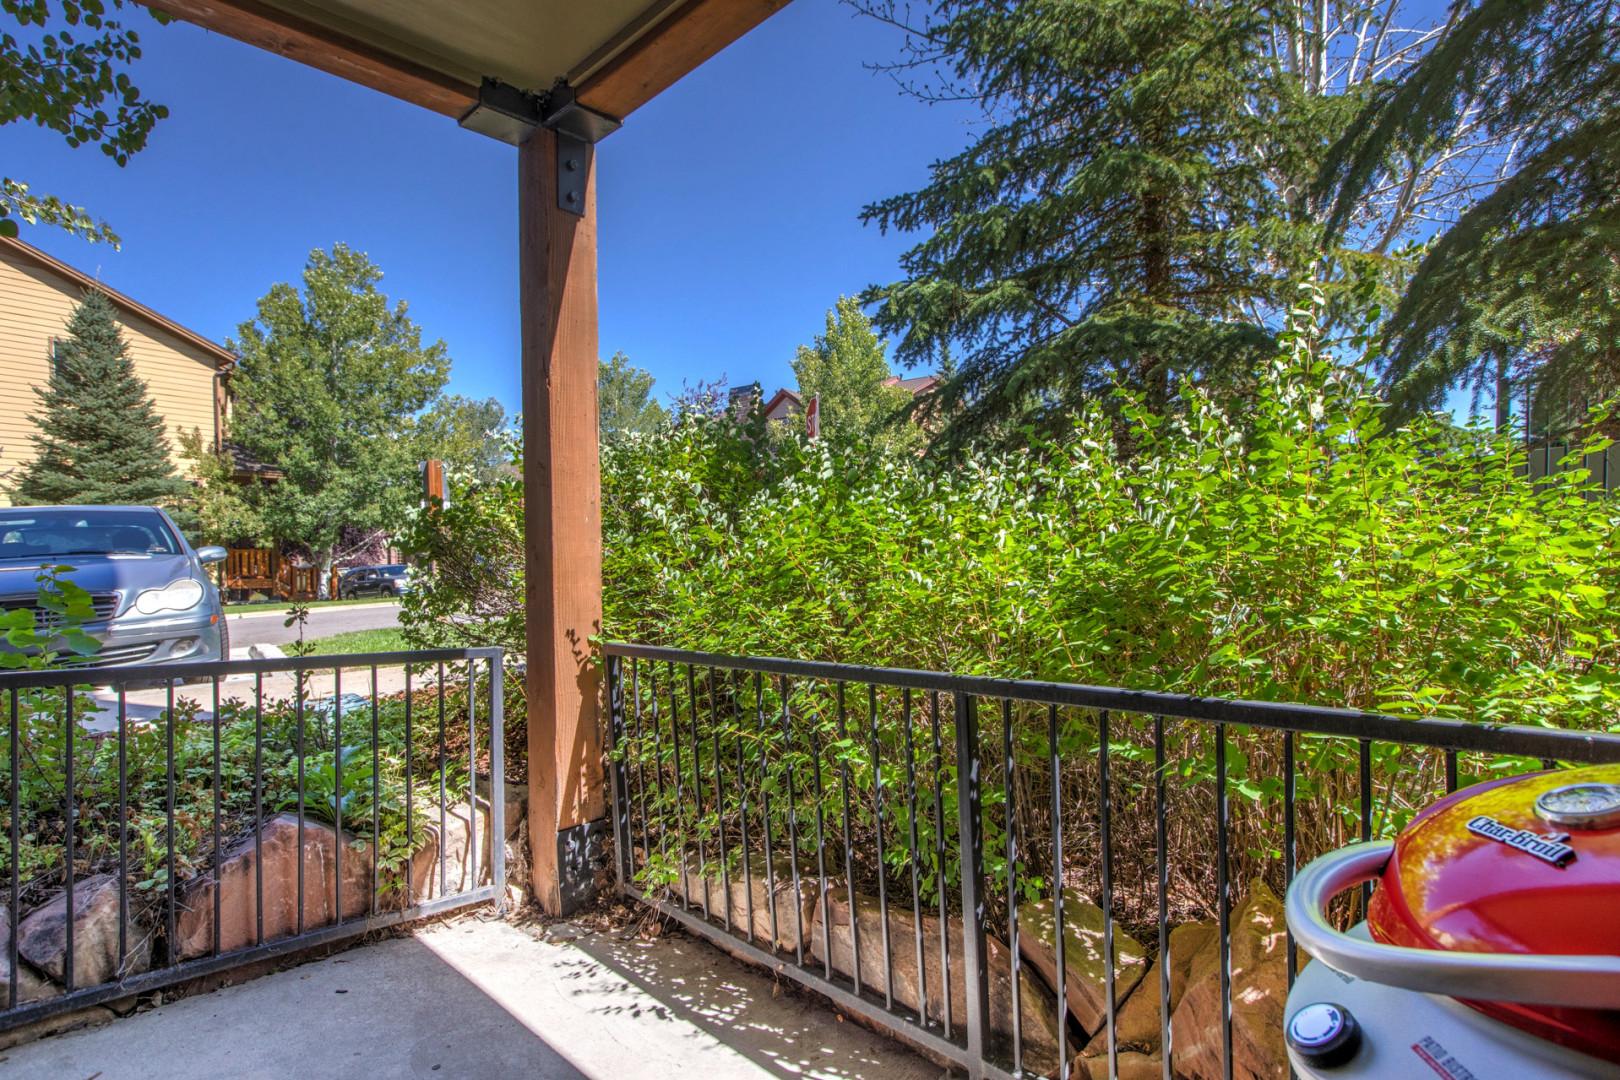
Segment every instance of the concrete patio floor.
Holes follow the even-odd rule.
[[[8,1080],[192,1080],[294,1078],[537,1078],[741,1080],[766,1077],[822,1077],[858,1080],[936,1080],[943,1071],[899,1045],[836,1016],[829,1008],[693,939],[678,934],[647,940],[628,930],[600,932],[574,922],[530,927],[470,917],[354,949],[227,989],[182,1000],[90,1029],[58,1035],[0,1053],[0,1074]]]

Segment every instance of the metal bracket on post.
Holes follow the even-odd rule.
[[[536,128],[545,127],[585,144],[592,144],[619,128],[621,121],[579,104],[572,87],[560,81],[547,92],[528,91],[487,76],[480,85],[478,102],[459,121],[461,126],[513,145],[521,145]]]
[[[557,195],[558,209],[577,215],[584,215],[588,157],[593,151],[589,144],[559,130],[556,135]]]

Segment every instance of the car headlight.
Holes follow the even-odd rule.
[[[133,607],[137,612],[150,615],[165,611],[184,611],[196,606],[204,598],[205,590],[202,584],[193,579],[186,578],[159,589],[150,589],[140,592]]]

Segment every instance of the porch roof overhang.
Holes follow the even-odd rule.
[[[438,0],[146,0],[149,7],[432,110],[505,141],[518,142],[532,126],[552,126],[591,142],[614,129],[632,112],[786,4],[787,0],[458,0],[453,4]]]

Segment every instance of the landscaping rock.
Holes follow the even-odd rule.
[[[796,954],[799,948],[809,949],[816,898],[817,876],[800,871],[798,891],[794,889],[792,863],[779,858],[768,865],[761,854],[750,855],[746,876],[740,867],[733,871],[729,883],[732,929],[746,933],[749,925],[749,905],[752,904],[752,933],[757,943],[774,942],[779,951]],[[706,896],[711,917],[723,921],[726,916],[727,883],[716,873],[704,876],[693,858],[686,867],[684,881],[671,887],[677,897],[685,897],[691,905],[702,905]],[[776,907],[776,925],[773,933],[771,910],[773,887]]]
[[[151,966],[152,934],[139,922],[137,897],[130,896],[125,925],[127,956],[119,957],[119,893],[116,876],[103,873],[74,884],[73,932],[74,936],[73,983],[76,989],[100,984],[147,970]],[[65,891],[30,913],[17,928],[20,955],[38,970],[65,984],[67,921],[67,897]]]
[[[12,926],[9,908],[0,903],[0,1007],[7,1008],[48,997],[60,992],[60,989],[38,975],[25,963],[19,959],[17,1001],[10,1001],[10,941]]]
[[[919,978],[912,911],[890,907],[889,918],[890,950],[895,1005],[902,1010],[918,1010],[920,982],[926,981],[926,1017],[939,1022],[944,1016],[944,982],[940,959],[940,920],[926,915],[922,918],[924,979]],[[1055,996],[1025,971],[1020,972],[1020,1008],[1024,1068],[1044,1074],[1056,1067],[1060,1026]],[[816,905],[807,964],[820,966],[830,926],[832,967],[849,976],[854,970],[851,920],[848,902],[833,894],[825,905]],[[992,1033],[1009,1044],[1013,1036],[1010,950],[1000,941],[987,936],[990,983],[990,1024]],[[878,899],[856,895],[860,944],[860,977],[863,985],[882,991],[885,984],[882,944],[882,917]],[[952,917],[947,924],[951,1014],[955,1025],[965,1023],[966,1011],[963,946],[964,922]]]
[[[1115,1029],[1117,1049],[1152,1055],[1156,1062],[1161,1042],[1160,980],[1159,965],[1156,961],[1148,967],[1136,988],[1117,1011]],[[1211,920],[1174,926],[1169,936],[1171,1013],[1181,1000],[1195,961],[1217,934],[1217,924]],[[1082,1060],[1095,1076],[1106,1075],[1107,1033],[1099,1029],[1082,1052]],[[1100,1068],[1093,1064],[1101,1059]]]
[[[1106,969],[1103,957],[1104,912],[1076,890],[1064,890],[1064,988],[1070,1014],[1088,1036],[1100,1029],[1106,1020]],[[1019,944],[1021,957],[1054,989],[1058,986],[1055,932],[1054,904],[1050,899],[1023,905],[1019,911]],[[1147,960],[1141,945],[1116,925],[1114,931],[1115,1012],[1130,996],[1145,972]]]
[[[510,841],[514,839],[526,813],[528,798],[528,784],[506,781],[503,785],[506,840]],[[480,804],[488,810],[490,787],[488,775],[482,775],[477,778],[476,785],[477,796]]]
[[[218,872],[202,876],[185,889],[171,954],[182,960],[207,955],[212,951],[215,893],[218,889],[220,901],[220,950],[229,951],[253,945],[257,940],[256,847],[251,833],[224,851]],[[263,823],[260,844],[263,854],[263,937],[267,941],[298,933],[298,816],[287,812]],[[337,835],[330,825],[305,819],[302,855],[303,869],[304,930],[322,927],[337,921],[334,892]],[[354,918],[369,913],[371,903],[372,858],[369,844],[359,843],[344,833],[342,855],[341,918]]]
[[[1282,904],[1264,883],[1257,879],[1231,918],[1231,992],[1233,1023],[1233,1075],[1236,1080],[1269,1080],[1288,1076],[1288,1065],[1282,1032],[1287,990],[1286,965],[1286,934]],[[1223,1040],[1218,938],[1212,936],[1194,958],[1186,988],[1172,1015],[1173,1056],[1176,1073],[1194,1080],[1216,1080],[1223,1075]]]
[[[410,860],[411,903],[457,894],[492,880],[491,851],[491,833],[486,801],[478,800],[474,814],[470,816],[466,802],[451,804],[444,811],[442,837],[440,816],[436,808],[425,814],[425,841]],[[474,864],[470,856],[474,829],[477,838],[476,881],[473,874]],[[442,875],[439,864],[441,848],[444,854],[444,866]],[[508,830],[513,828],[509,802]]]

